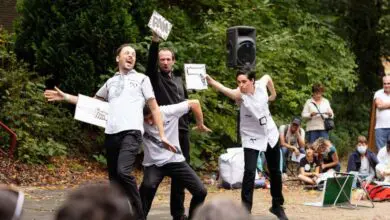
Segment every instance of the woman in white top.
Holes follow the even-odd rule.
[[[308,99],[305,104],[302,113],[302,118],[306,119],[308,120],[306,126],[306,132],[307,142],[311,144],[320,137],[327,139],[329,139],[328,131],[325,130],[323,118],[333,118],[334,116],[333,111],[328,100],[322,96],[325,90],[323,85],[317,83],[312,86],[312,98]]]
[[[255,72],[249,73],[245,71],[238,71],[236,78],[238,86],[236,89],[231,89],[224,86],[207,75],[206,77],[208,84],[240,104],[240,128],[241,140],[244,151],[244,156],[245,164],[241,195],[242,201],[250,213],[252,208],[254,184],[257,160],[260,151],[265,151],[265,154],[270,174],[272,203],[270,211],[280,219],[287,219],[282,206],[284,202],[282,191],[282,183],[281,172],[279,168],[280,158],[280,150],[278,141],[279,135],[277,127],[271,116],[268,106],[268,101],[273,101],[276,97],[276,93],[272,79],[269,75],[264,75],[260,80],[255,81]],[[268,98],[266,86],[269,90],[271,94]]]

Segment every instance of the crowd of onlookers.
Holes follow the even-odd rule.
[[[317,185],[322,175],[328,172],[340,172],[341,167],[336,147],[329,139],[329,135],[324,123],[325,119],[334,117],[333,111],[328,100],[322,96],[325,90],[321,84],[314,84],[312,87],[312,97],[306,101],[302,113],[302,119],[307,120],[306,127],[306,132],[301,126],[301,118],[295,117],[290,124],[280,126],[279,130],[280,136],[280,142],[283,159],[282,169],[283,173],[287,172],[288,163],[294,161],[299,163],[298,177],[302,182],[312,185]],[[368,142],[365,136],[359,136],[354,144],[356,146],[354,151],[349,156],[346,171],[358,176],[362,179],[370,182],[374,180],[390,182],[390,76],[383,76],[383,89],[377,91],[374,96],[374,102],[376,109],[376,115],[375,134],[377,154],[368,149]]]
[[[303,182],[310,185],[317,185],[324,174],[332,172],[340,172],[341,167],[336,147],[329,139],[328,131],[324,123],[325,119],[334,117],[333,111],[328,100],[322,96],[325,88],[320,84],[313,84],[312,89],[312,97],[306,101],[302,113],[302,119],[307,120],[306,131],[301,127],[301,118],[295,117],[290,124],[280,126],[279,130],[282,162],[281,169],[285,173],[289,161],[293,158],[299,165],[299,173],[298,178]],[[390,183],[390,76],[384,76],[383,81],[383,88],[375,93],[374,100],[376,108],[376,117],[375,134],[377,154],[369,150],[366,136],[358,136],[355,146],[355,150],[349,155],[347,168],[347,172],[353,174],[366,181],[371,183],[374,179]],[[81,188],[71,193],[66,201],[57,211],[55,219],[60,220],[75,220],[82,219],[109,220],[135,219],[135,212],[126,195],[116,185],[92,185]],[[193,219],[197,220],[206,219],[232,219],[239,220],[250,219],[249,213],[246,209],[230,200],[218,199],[204,204],[196,209]],[[21,217],[24,200],[24,194],[20,191],[7,186],[0,186],[0,219],[9,220],[17,220]]]

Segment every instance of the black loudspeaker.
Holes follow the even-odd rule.
[[[227,29],[226,33],[227,35],[227,44],[226,42],[227,50],[227,67],[240,68],[246,67],[244,68],[254,69],[255,65],[256,55],[256,31],[254,27],[246,26],[235,26]]]

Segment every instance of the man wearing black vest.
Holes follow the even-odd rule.
[[[152,42],[149,49],[149,53],[146,74],[150,78],[157,102],[160,105],[167,105],[176,104],[188,99],[188,97],[181,75],[175,74],[173,70],[173,66],[175,62],[175,54],[170,48],[163,48],[159,50],[159,44],[160,38],[153,32]],[[184,187],[174,179],[172,179],[170,204],[171,214],[174,220],[179,220],[187,218],[184,213]],[[189,123],[187,113],[179,119],[179,141],[183,155],[188,163],[190,162],[189,145],[189,132],[188,127]]]

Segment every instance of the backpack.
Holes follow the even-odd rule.
[[[383,201],[390,200],[390,186],[388,185],[378,185],[370,184],[366,186],[366,189],[368,193],[370,198],[374,201]]]

